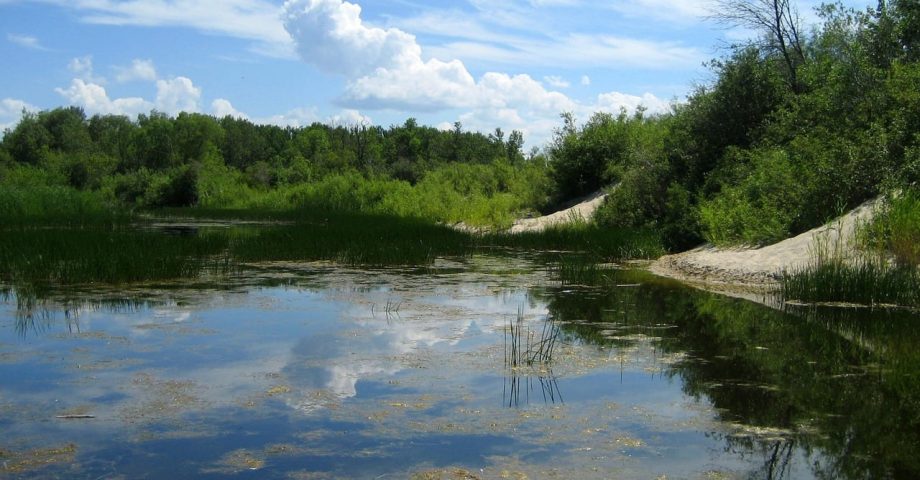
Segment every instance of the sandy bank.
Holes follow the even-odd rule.
[[[533,218],[520,219],[515,222],[509,231],[510,233],[535,232],[539,232],[551,227],[579,221],[590,221],[596,211],[603,203],[608,196],[605,192],[601,191],[581,199],[573,206],[549,215]]]
[[[650,271],[658,275],[687,281],[714,284],[727,284],[760,287],[768,287],[776,284],[784,270],[790,270],[806,265],[812,258],[816,245],[826,245],[832,248],[837,247],[846,254],[854,251],[854,239],[857,225],[869,222],[881,203],[877,199],[864,204],[829,224],[775,244],[759,248],[742,248],[726,249],[707,245],[679,254],[664,256],[650,266]]]

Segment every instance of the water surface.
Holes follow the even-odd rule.
[[[920,476],[920,390],[917,315],[908,311],[805,309],[788,312],[692,290],[642,274],[619,271],[597,286],[563,286],[543,261],[513,256],[477,256],[461,260],[438,260],[433,267],[358,269],[323,263],[263,263],[250,265],[221,281],[53,289],[38,296],[9,287],[0,306],[0,472],[4,477],[153,478],[503,478],[910,478]],[[550,336],[556,341],[552,357],[512,368],[508,363],[509,326],[519,322],[525,345]]]

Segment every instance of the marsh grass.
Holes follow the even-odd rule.
[[[894,305],[920,307],[920,273],[914,266],[892,265],[880,258],[864,257],[853,260],[832,259],[818,263],[813,263],[801,269],[785,273],[781,280],[781,296],[785,301],[818,302],[841,302],[868,305],[890,304]]]
[[[646,232],[606,231],[584,226],[571,229],[555,229],[541,234],[477,236],[420,219],[390,216],[302,210],[290,211],[250,211],[178,209],[156,211],[156,218],[166,219],[165,225],[144,221],[126,225],[108,224],[82,225],[78,228],[54,225],[0,226],[0,282],[20,288],[29,285],[117,284],[178,279],[218,278],[238,272],[247,264],[263,262],[285,262],[329,261],[350,266],[428,266],[438,257],[464,258],[477,253],[493,253],[504,249],[537,250],[565,248],[570,251],[584,251],[589,258],[628,258],[653,255],[659,248],[656,236]],[[566,268],[566,281],[586,281],[599,270],[595,264],[587,262]],[[208,226],[182,226],[182,219],[219,220],[216,224]],[[260,223],[252,226],[235,220]],[[169,222],[179,222],[179,227],[170,227]]]
[[[557,277],[563,286],[581,285],[586,286],[597,285],[609,282],[612,277],[613,268],[599,263],[593,259],[582,255],[565,255],[558,258],[551,267],[551,271],[556,279]]]
[[[666,253],[659,234],[651,230],[631,229],[609,229],[590,224],[575,224],[571,226],[557,226],[541,232],[528,232],[512,234],[507,233],[489,234],[482,237],[482,242],[487,245],[491,245],[541,251],[575,251],[591,255],[601,261],[615,261],[629,259],[649,259],[656,258]]]
[[[184,236],[168,235],[153,231],[117,228],[113,229],[69,229],[45,228],[39,229],[5,230],[0,233],[0,280],[19,286],[26,284],[55,284],[104,283],[114,284],[166,279],[194,277],[206,273],[222,274],[231,271],[231,265],[226,255],[228,237],[217,234],[204,234]]]
[[[0,225],[7,228],[11,227],[60,226],[95,226],[125,223],[133,219],[130,210],[109,205],[99,193],[82,191],[67,187],[36,187],[22,188],[6,185],[0,188]]]
[[[797,301],[809,303],[826,303],[839,302],[874,306],[879,305],[920,306],[920,271],[916,265],[908,262],[892,261],[886,251],[857,249],[855,245],[849,245],[840,240],[832,241],[825,238],[819,240],[812,248],[810,263],[804,267],[783,273],[780,283],[780,296],[783,301]],[[864,226],[857,226],[857,236],[865,245],[866,232],[878,228],[878,222]]]

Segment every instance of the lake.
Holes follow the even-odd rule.
[[[422,267],[356,268],[325,262],[253,262],[220,277],[47,288],[38,293],[9,284],[0,298],[0,476],[7,478],[689,478],[917,478],[920,474],[920,316],[907,310],[789,307],[786,311],[688,288],[641,272],[610,270],[590,286],[560,282],[553,262],[534,254],[508,252],[441,259]]]

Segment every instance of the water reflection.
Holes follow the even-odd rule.
[[[912,478],[920,473],[920,363],[918,317],[910,311],[790,307],[786,312],[688,289],[635,272],[618,272],[603,285],[563,288],[546,275],[547,268],[520,260],[485,257],[439,263],[427,269],[345,269],[325,264],[262,264],[248,266],[247,274],[220,284],[151,285],[130,289],[37,292],[0,289],[0,371],[5,383],[0,402],[0,425],[8,439],[92,439],[94,454],[80,454],[81,466],[104,457],[107,471],[79,471],[92,479],[110,472],[147,472],[168,457],[219,476],[241,473],[208,464],[244,448],[299,452],[281,460],[264,453],[258,458],[283,472],[365,478],[393,472],[394,464],[411,469],[461,465],[499,474],[509,465],[530,476],[610,477],[695,477],[733,474],[753,478]],[[97,423],[50,424],[48,416],[91,410]]]
[[[685,394],[712,402],[721,420],[736,430],[723,438],[727,451],[763,457],[763,467],[751,474],[757,478],[791,478],[794,464],[821,478],[912,477],[920,470],[920,377],[920,332],[917,314],[911,311],[828,308],[791,308],[785,313],[751,303],[683,289],[649,279],[639,288],[608,288],[586,300],[585,295],[547,291],[548,309],[567,331],[592,344],[627,349],[639,339],[653,338],[659,350],[683,355],[685,359],[665,366],[665,375],[680,379]]]

